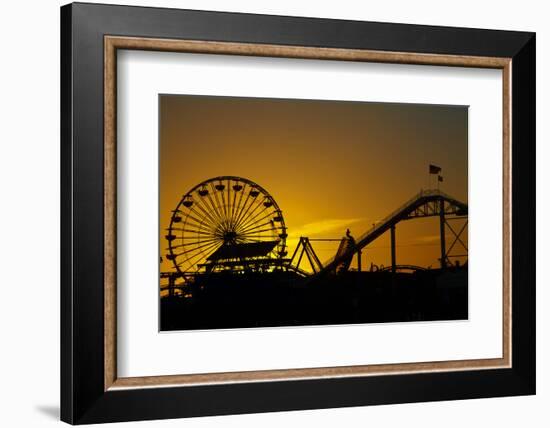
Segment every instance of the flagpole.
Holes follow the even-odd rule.
[[[439,182],[443,181],[442,178],[441,174],[442,172],[442,168],[434,164],[430,163],[429,166],[429,179],[428,183],[429,189],[432,189],[431,184],[431,175],[436,175],[437,185],[437,189],[439,192],[440,186]],[[435,190],[435,185],[434,188]]]

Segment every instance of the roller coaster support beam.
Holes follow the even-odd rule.
[[[392,273],[396,273],[396,248],[395,229],[395,225],[390,226],[391,244],[391,262],[392,270],[391,268]]]
[[[446,254],[445,231],[445,217],[444,200],[440,198],[439,204],[440,202],[440,207],[439,211],[440,217],[440,236],[441,256],[440,260],[441,264],[441,269],[446,269],[446,261],[447,257]]]

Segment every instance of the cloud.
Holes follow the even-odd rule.
[[[357,222],[364,220],[360,218],[349,218],[345,219],[328,219],[305,224],[297,228],[289,230],[289,238],[297,238],[303,236],[310,237],[331,232],[335,232],[336,236],[335,237],[343,236],[347,227]]]

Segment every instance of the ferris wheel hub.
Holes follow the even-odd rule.
[[[224,235],[223,240],[224,238],[225,243],[236,243],[237,236],[238,236],[236,232],[231,230],[224,233]]]

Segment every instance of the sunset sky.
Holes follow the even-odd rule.
[[[467,106],[450,106],[245,98],[161,95],[160,100],[160,240],[161,256],[166,253],[165,229],[169,224],[171,212],[184,194],[201,181],[221,175],[232,175],[250,179],[265,188],[273,197],[283,212],[289,236],[287,242],[291,256],[300,236],[315,238],[341,238],[348,227],[356,238],[422,189],[438,187],[434,177],[428,175],[428,164],[441,166],[444,179],[440,189],[467,204],[468,174],[468,119]],[[436,267],[439,254],[438,221],[432,218],[402,222],[396,226],[397,248],[397,263]],[[390,261],[389,237],[388,233],[371,244],[363,253],[363,267],[368,268],[371,263],[388,265]],[[322,262],[335,255],[338,242],[314,243],[313,247]],[[160,271],[171,270],[171,262],[164,258]]]

